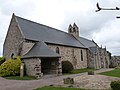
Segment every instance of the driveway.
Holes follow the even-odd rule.
[[[50,77],[52,78],[46,77],[48,78],[44,77],[38,80],[23,80],[25,81],[21,80],[8,80],[0,77],[0,90],[32,90],[38,87],[46,86],[51,85],[63,85],[63,78],[70,77],[71,77],[75,78],[75,82],[80,83],[79,81],[80,81],[84,80],[82,81],[89,80],[91,81],[91,80],[90,78],[94,79],[94,80],[98,79],[98,77],[100,78],[102,76],[103,79],[103,75],[98,75],[99,76],[95,75],[95,78],[93,74],[93,77],[89,77],[89,78],[85,79],[85,75],[87,78],[88,76],[87,73],[80,73],[82,74],[67,75],[62,76]],[[102,70],[97,70],[96,73],[101,72],[112,70],[113,69],[100,69]],[[106,75],[105,77],[107,77]],[[104,80],[106,80],[105,78]]]

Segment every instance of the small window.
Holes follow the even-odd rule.
[[[81,49],[81,61],[83,61],[83,53]]]
[[[59,47],[56,48],[56,53],[60,54],[58,53],[61,53],[59,51]]]
[[[73,28],[73,32],[77,31],[76,30],[74,26]]]
[[[69,30],[70,34],[72,31],[71,27]]]
[[[11,56],[12,60],[14,57],[14,53],[12,53]]]

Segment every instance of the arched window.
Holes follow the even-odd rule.
[[[83,53],[81,49],[81,61],[83,61]]]
[[[59,47],[56,47],[56,53],[60,54],[58,53],[61,53],[59,51]]]

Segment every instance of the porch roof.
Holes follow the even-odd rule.
[[[23,58],[28,58],[41,57],[61,57],[61,56],[49,48],[43,41],[38,41],[40,42],[37,42],[29,52],[22,57]]]

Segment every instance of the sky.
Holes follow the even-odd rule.
[[[116,16],[120,16],[120,11],[103,11],[95,12],[96,9],[97,11],[96,3],[98,2],[101,7],[110,8],[120,7],[120,0],[0,0],[1,4],[0,2],[0,56],[2,56],[3,49],[3,45],[7,32],[10,22],[13,13],[16,15],[39,23],[67,32],[69,24],[73,24],[74,22],[78,25],[80,32],[80,36],[88,39],[93,40],[101,47],[102,44],[103,49],[106,45],[107,50],[111,52],[113,56],[114,55],[120,55],[120,19],[117,19]]]

